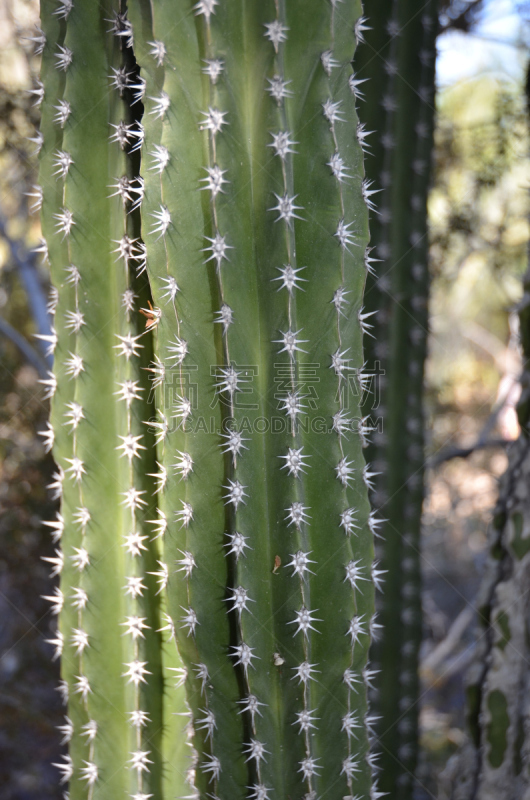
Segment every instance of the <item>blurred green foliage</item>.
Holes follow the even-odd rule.
[[[510,333],[509,316],[521,295],[521,278],[527,263],[529,166],[528,161],[528,136],[522,87],[489,74],[464,81],[444,90],[439,96],[435,151],[435,178],[429,204],[431,231],[431,268],[433,279],[431,309],[431,344],[428,368],[428,382],[434,414],[441,404],[451,406],[476,402],[482,407],[494,399],[502,371],[502,350],[507,345]]]

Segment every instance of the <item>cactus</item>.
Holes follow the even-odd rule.
[[[508,469],[501,480],[498,501],[494,512],[488,560],[477,599],[479,629],[476,644],[476,652],[466,680],[466,697],[467,735],[458,751],[450,760],[442,776],[443,795],[454,800],[487,800],[500,796],[523,798],[528,797],[528,706],[527,697],[529,648],[528,629],[529,516],[530,512],[528,500],[530,398],[529,387],[528,358],[530,354],[530,275],[527,270],[523,280],[524,295],[519,306],[520,331],[523,356],[522,390],[517,410],[521,431],[519,438],[508,449]]]
[[[423,370],[426,352],[428,278],[427,193],[429,185],[434,113],[434,74],[437,1],[433,0],[420,9],[411,0],[380,0],[371,6],[372,24],[356,54],[354,65],[359,80],[368,79],[365,100],[358,110],[367,142],[366,172],[377,198],[378,213],[370,222],[372,254],[380,263],[368,276],[364,305],[369,313],[377,310],[365,348],[367,363],[375,375],[375,391],[364,400],[365,415],[371,414],[375,430],[367,452],[374,469],[372,503],[383,519],[375,555],[386,585],[378,606],[384,634],[372,647],[374,676],[374,711],[380,718],[376,732],[381,742],[381,788],[396,798],[410,798],[418,753],[418,660],[421,637],[420,525],[423,494]],[[389,673],[398,677],[388,680]]]
[[[369,429],[359,407],[360,388],[367,384],[361,340],[369,325],[362,301],[367,269],[369,184],[364,179],[361,127],[355,138],[357,82],[349,64],[366,28],[359,1],[271,0],[251,5],[212,0],[120,4],[42,0],[42,82],[35,91],[42,104],[40,175],[44,244],[53,277],[56,342],[54,372],[45,383],[53,401],[48,438],[58,466],[54,489],[63,496],[60,515],[48,524],[59,546],[53,568],[62,580],[51,600],[60,620],[54,646],[62,658],[62,690],[69,707],[62,732],[71,749],[59,768],[71,798],[278,797],[377,797],[369,738],[373,723],[366,700],[368,646],[375,627],[372,569],[374,518],[366,498],[370,474],[361,452]]]

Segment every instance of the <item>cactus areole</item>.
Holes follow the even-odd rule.
[[[362,303],[367,267],[369,185],[364,178],[362,140],[356,114],[357,80],[350,63],[366,25],[359,0],[166,0],[146,1],[42,0],[37,46],[42,52],[42,75],[35,91],[43,112],[39,135],[43,241],[41,248],[52,270],[56,341],[54,370],[45,382],[53,406],[47,438],[58,466],[52,489],[63,498],[59,514],[48,524],[58,547],[51,566],[61,581],[51,598],[59,623],[51,642],[62,663],[61,691],[68,709],[61,731],[69,752],[57,766],[71,800],[139,800],[186,797],[259,800],[373,798],[381,796],[372,780],[371,719],[366,702],[367,656],[374,620],[372,561],[375,520],[366,497],[369,478],[362,452],[370,427],[359,408],[368,377],[361,341],[370,324]]]

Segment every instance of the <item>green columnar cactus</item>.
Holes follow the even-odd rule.
[[[529,447],[530,415],[530,375],[528,369],[528,359],[530,355],[530,272],[523,279],[524,293],[519,308],[521,342],[523,353],[522,394],[517,408],[521,432],[518,440],[510,447],[508,468],[501,481],[498,501],[494,514],[489,559],[478,597],[479,629],[474,660],[468,674],[466,687],[468,734],[458,753],[450,760],[442,779],[443,795],[453,800],[490,800],[495,797],[525,798],[528,794],[528,721],[529,717],[527,695],[530,650],[528,633],[529,605],[528,579],[530,562],[529,527],[530,512],[528,490],[530,468]]]
[[[377,734],[381,742],[381,787],[396,797],[409,797],[417,759],[418,690],[418,658],[421,635],[420,527],[423,492],[423,368],[426,351],[428,274],[427,204],[434,115],[434,71],[437,4],[434,0],[418,11],[417,4],[408,0],[381,0],[371,6],[370,30],[353,63],[359,80],[368,79],[365,102],[360,106],[360,117],[366,131],[372,131],[366,162],[367,175],[378,192],[378,214],[371,217],[370,226],[374,256],[380,261],[376,273],[369,274],[364,304],[368,311],[378,310],[365,351],[369,368],[375,372],[375,392],[365,398],[365,413],[372,416],[375,431],[367,452],[374,473],[372,502],[384,519],[376,555],[387,583],[378,605],[384,636],[373,647],[374,668],[380,671],[374,680],[374,709],[380,717]],[[399,679],[388,681],[390,668]]]
[[[377,797],[368,735],[374,725],[366,703],[367,653],[373,628],[372,536],[377,523],[369,509],[362,446],[369,428],[359,409],[359,387],[367,385],[361,339],[369,324],[362,302],[367,267],[369,185],[364,181],[362,140],[354,103],[359,88],[349,63],[365,29],[359,2],[275,0],[243,5],[213,0],[119,4],[43,0],[43,110],[41,170],[43,231],[58,295],[51,440],[56,433],[57,486],[63,493],[62,516],[50,526],[62,546],[55,568],[64,565],[54,605],[60,613],[56,645],[62,653],[63,685],[69,715],[62,730],[71,750],[61,769],[72,798],[277,797]]]

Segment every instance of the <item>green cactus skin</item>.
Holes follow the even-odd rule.
[[[373,131],[366,160],[367,175],[379,192],[377,201],[378,213],[370,219],[371,245],[379,262],[376,273],[368,276],[365,305],[368,311],[379,310],[365,348],[369,369],[378,363],[383,372],[378,380],[382,403],[372,411],[373,396],[367,398],[364,412],[382,420],[366,453],[374,471],[373,505],[386,520],[381,527],[381,541],[375,553],[386,580],[383,594],[377,605],[385,635],[373,645],[371,656],[378,674],[374,682],[373,708],[381,718],[376,732],[381,744],[381,789],[398,798],[409,798],[418,755],[418,661],[421,638],[421,601],[420,538],[423,491],[423,369],[426,352],[428,277],[427,197],[433,136],[435,39],[437,27],[437,4],[434,0],[421,9],[409,0],[382,0],[373,4],[365,41],[356,54],[354,66],[358,80],[368,79],[365,102],[360,105],[359,114],[366,131]],[[389,670],[398,675],[398,680],[388,681]]]
[[[43,228],[59,293],[53,422],[56,460],[63,471],[62,669],[70,700],[64,732],[71,748],[62,770],[73,798],[222,797],[376,798],[366,693],[368,648],[374,627],[372,572],[374,517],[369,510],[362,448],[368,432],[359,407],[359,386],[366,384],[361,335],[369,328],[362,302],[365,279],[369,189],[364,180],[362,145],[352,135],[357,123],[350,60],[364,29],[360,3],[267,0],[264,4],[133,2],[127,19],[123,7],[79,1],[43,7],[42,25],[47,38],[43,56]],[[62,99],[72,111],[58,131],[51,110]],[[72,157],[61,156],[60,192],[49,170],[58,149]],[[69,402],[72,421],[65,433],[64,416]],[[146,273],[154,307],[146,306]]]

